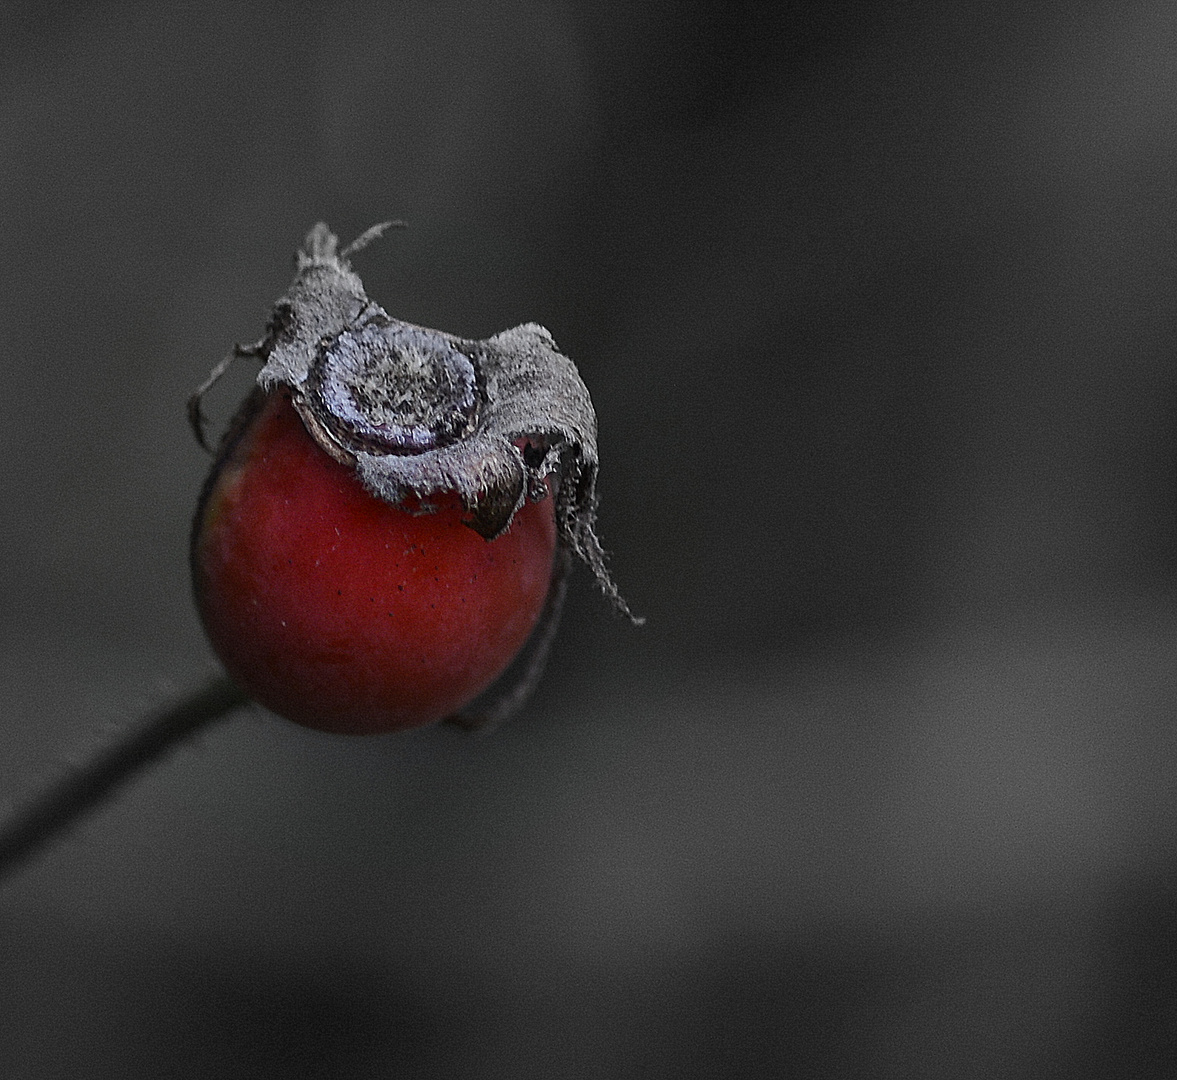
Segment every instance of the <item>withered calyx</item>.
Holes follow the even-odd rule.
[[[545,497],[547,477],[554,477],[557,525],[561,544],[585,562],[614,608],[634,620],[610,575],[595,531],[597,458],[595,413],[587,390],[573,362],[559,352],[546,328],[530,322],[483,340],[468,340],[394,319],[368,297],[346,257],[382,232],[382,225],[368,231],[341,253],[336,236],[321,222],[311,229],[297,258],[297,276],[273,310],[265,337],[251,346],[238,346],[191,399],[190,418],[203,444],[200,399],[235,357],[252,356],[264,362],[256,382],[263,393],[287,387],[308,431],[325,452],[353,469],[371,493],[394,506],[410,495],[424,499],[440,491],[458,492],[474,529],[489,540],[504,532],[525,500]]]

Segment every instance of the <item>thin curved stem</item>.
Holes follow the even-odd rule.
[[[0,881],[49,845],[55,836],[176,744],[249,701],[248,697],[227,678],[221,677],[172,704],[157,710],[119,733],[114,742],[26,802],[0,824]]]
[[[536,627],[508,672],[468,709],[448,717],[446,722],[468,731],[489,733],[517,711],[531,696],[543,675],[550,650],[558,629],[565,601],[571,564],[570,552],[561,546],[558,550],[547,597]]]

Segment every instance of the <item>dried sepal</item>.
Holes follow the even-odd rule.
[[[297,276],[271,313],[265,337],[254,345],[238,347],[191,399],[188,415],[203,443],[199,400],[233,358],[249,355],[264,361],[257,382],[263,392],[286,386],[309,433],[326,453],[351,467],[372,494],[394,505],[413,495],[427,504],[431,493],[458,492],[472,528],[489,540],[505,531],[524,502],[554,493],[560,544],[586,562],[612,606],[637,623],[613,581],[595,532],[597,456],[595,413],[587,390],[573,362],[559,352],[547,329],[530,322],[483,340],[469,340],[395,319],[369,298],[346,256],[376,238],[387,225],[374,226],[340,253],[336,236],[321,222],[311,229],[297,258]]]
[[[459,712],[447,718],[448,723],[466,730],[490,733],[516,712],[535,690],[543,673],[560,621],[566,596],[571,557],[569,549],[562,547],[557,552],[545,605],[538,622],[520,655],[513,661],[512,668],[493,685],[490,690]]]

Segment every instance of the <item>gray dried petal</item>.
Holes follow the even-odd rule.
[[[561,545],[583,559],[616,609],[636,622],[614,584],[595,533],[597,456],[595,412],[575,365],[558,351],[549,331],[536,324],[521,325],[484,340],[469,340],[396,320],[371,300],[344,256],[379,234],[380,226],[366,233],[341,256],[335,235],[322,223],[313,226],[298,257],[296,278],[274,308],[264,340],[237,352],[264,360],[257,384],[265,391],[287,386],[308,430],[328,454],[352,466],[366,489],[393,505],[412,495],[424,498],[441,491],[458,491],[474,529],[489,540],[504,532],[525,500],[546,494],[546,477],[555,478],[556,517]],[[200,435],[198,399],[190,410]]]

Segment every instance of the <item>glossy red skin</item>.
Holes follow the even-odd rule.
[[[272,393],[220,469],[199,509],[192,550],[196,601],[210,641],[234,680],[263,705],[298,724],[335,733],[374,734],[427,725],[454,713],[487,687],[505,668],[529,636],[541,613],[552,574],[557,537],[552,498],[524,505],[505,534],[489,542],[463,523],[458,495],[446,492],[430,498],[438,512],[417,514],[384,503],[365,491],[350,469],[332,459],[309,436],[285,391]]]

